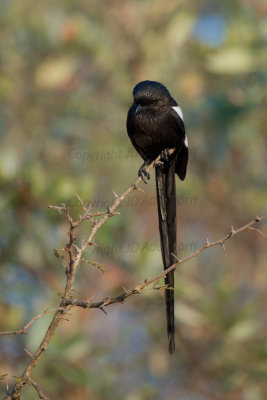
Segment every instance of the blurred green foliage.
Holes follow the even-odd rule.
[[[66,0],[56,3],[49,0],[43,2],[2,0],[0,8],[0,133],[1,149],[0,158],[1,212],[0,329],[17,329],[44,309],[57,305],[64,286],[64,272],[53,254],[53,247],[62,248],[67,240],[67,226],[63,218],[46,206],[67,203],[75,215],[82,213],[74,194],[78,192],[86,204],[93,203],[95,210],[104,210],[112,201],[112,191],[119,193],[133,183],[141,160],[131,147],[125,128],[126,115],[132,100],[132,88],[140,80],[149,79],[164,82],[183,109],[190,145],[190,163],[185,183],[177,182],[179,250],[181,256],[192,252],[207,239],[217,239],[228,231],[232,225],[236,227],[263,213],[266,200],[266,169],[267,5],[261,0],[232,0],[225,2],[176,1]],[[177,351],[171,359],[167,353],[164,302],[159,292],[152,290],[108,309],[108,317],[97,311],[74,310],[69,322],[62,322],[48,350],[34,373],[34,378],[53,399],[104,400],[195,399],[263,400],[267,398],[266,296],[264,238],[256,232],[249,231],[235,238],[226,245],[226,258],[221,248],[214,248],[185,264],[176,273]],[[104,275],[94,266],[82,265],[76,280],[77,297],[100,299],[120,292],[122,286],[129,287],[143,278],[152,276],[162,269],[153,182],[145,187],[145,193],[133,193],[120,208],[121,214],[108,221],[96,237],[98,245],[87,257],[106,266]],[[34,352],[50,320],[49,315],[37,321],[26,336],[0,338],[0,374],[19,375],[29,359],[23,348]],[[26,387],[23,398],[36,399],[36,392]],[[80,238],[88,232],[88,226],[84,226]]]

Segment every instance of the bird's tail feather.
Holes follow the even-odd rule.
[[[157,192],[158,212],[161,247],[164,269],[166,269],[173,264],[176,260],[174,256],[170,253],[176,254],[176,200],[175,177],[175,160],[173,160],[161,166],[156,166],[156,182]],[[175,341],[174,336],[175,332],[174,313],[174,271],[170,271],[165,278],[165,284],[170,289],[165,289],[166,314],[167,316],[167,329],[169,345],[169,352],[173,353],[175,349]]]

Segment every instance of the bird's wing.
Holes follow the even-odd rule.
[[[135,137],[136,129],[134,121],[136,106],[134,103],[130,108],[128,112],[126,126],[127,124],[127,129],[128,135],[133,145],[136,150],[141,156],[144,160],[147,160],[148,158],[142,149],[143,148],[139,146],[137,141],[136,140],[136,135]]]
[[[176,159],[176,167],[175,171],[182,180],[185,178],[188,156],[187,141],[182,112],[178,105],[172,107],[156,108],[153,107],[144,109],[144,115],[141,111],[136,116],[135,111],[137,105],[133,104],[128,113],[127,122],[127,128],[128,134],[133,145],[144,160],[149,160],[153,161],[164,149],[176,148],[177,150],[175,155]]]
[[[178,105],[172,107],[172,114],[176,122],[177,126],[177,132],[180,136],[182,140],[181,139],[180,146],[180,151],[177,152],[176,159],[175,171],[178,175],[181,180],[185,179],[188,160],[188,141],[184,126],[183,115],[182,111]]]

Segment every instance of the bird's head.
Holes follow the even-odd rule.
[[[162,84],[158,82],[154,81],[150,81],[146,80],[139,83],[134,87],[133,92],[134,101],[137,107],[136,112],[140,110],[140,109],[144,107],[148,107],[169,106],[175,103],[166,87]]]

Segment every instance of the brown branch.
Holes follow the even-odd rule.
[[[126,290],[121,294],[115,297],[107,297],[103,300],[98,302],[92,302],[88,300],[84,301],[80,301],[75,299],[70,298],[65,301],[64,305],[68,306],[71,305],[80,307],[85,308],[98,308],[110,305],[116,303],[123,303],[128,297],[132,295],[142,293],[140,292],[149,285],[158,280],[165,277],[167,273],[173,270],[179,265],[188,261],[193,258],[197,256],[202,252],[211,247],[219,245],[223,246],[223,249],[226,241],[236,235],[246,230],[253,229],[252,226],[265,219],[267,215],[260,217],[256,216],[253,220],[246,224],[236,230],[232,227],[230,232],[223,238],[213,242],[209,242],[208,238],[204,244],[204,245],[188,256],[182,259],[178,259],[176,263],[152,278],[146,279],[141,283],[137,284],[134,288],[128,291]]]
[[[107,211],[105,215],[94,225],[91,233],[88,237],[86,241],[82,244],[81,249],[81,253],[83,253],[88,246],[90,246],[95,235],[100,228],[106,221],[109,218],[115,215],[115,211],[119,205],[132,191],[141,189],[137,185],[141,183],[142,179],[140,176],[123,194],[119,196],[115,193],[115,199],[112,205]],[[161,158],[160,154],[146,169],[148,173]],[[169,152],[171,154],[176,150],[174,149],[170,149]]]
[[[267,235],[262,232],[261,230],[254,228],[251,227],[248,229],[253,230],[257,232],[262,236],[265,238],[267,238]]]
[[[68,310],[65,304],[66,300],[71,297],[76,272],[83,260],[82,256],[87,247],[94,245],[93,240],[95,235],[108,218],[116,215],[115,211],[119,205],[133,190],[137,189],[139,190],[138,186],[141,182],[142,178],[140,177],[120,196],[114,196],[116,197],[112,205],[104,214],[101,213],[96,215],[102,215],[102,218],[97,222],[92,221],[93,216],[89,214],[89,210],[87,209],[84,215],[76,221],[74,221],[70,214],[69,209],[65,204],[58,206],[49,206],[49,208],[57,210],[60,214],[64,212],[68,220],[70,228],[68,233],[69,237],[69,241],[64,250],[69,254],[69,265],[65,272],[67,278],[64,293],[59,307],[64,309],[57,310],[47,330],[41,343],[36,351],[29,361],[28,365],[11,391],[3,400],[16,400],[20,399],[21,393],[25,384],[28,383],[34,368],[35,368],[48,346],[60,321]],[[75,244],[75,232],[78,225],[86,219],[91,219],[92,227],[91,233],[86,240],[81,243],[80,247]],[[147,167],[147,171],[151,170],[156,162],[160,160],[160,155]],[[171,149],[169,154],[172,154],[176,149]],[[81,203],[83,209],[85,208],[83,203]]]
[[[91,205],[86,209],[84,204],[78,195],[84,215],[79,217],[78,221],[73,220],[68,207],[64,203],[60,206],[49,206],[49,208],[57,210],[60,214],[64,212],[69,223],[69,241],[63,250],[68,254],[69,261],[68,266],[65,270],[66,276],[66,280],[65,289],[59,307],[54,309],[55,313],[41,343],[31,358],[26,368],[12,389],[3,400],[19,400],[25,384],[29,383],[33,384],[40,397],[40,391],[31,377],[32,373],[48,346],[60,321],[69,310],[69,306],[78,306],[86,308],[98,308],[104,311],[103,307],[118,302],[122,302],[128,297],[133,294],[140,293],[146,286],[163,277],[170,271],[183,262],[187,261],[191,258],[196,256],[205,249],[219,244],[223,246],[225,241],[236,234],[251,227],[266,217],[257,217],[248,224],[236,230],[232,229],[230,233],[225,238],[213,243],[206,242],[203,247],[182,260],[178,260],[175,264],[155,277],[138,284],[130,291],[125,291],[119,296],[113,298],[107,297],[103,301],[94,303],[89,300],[85,302],[80,302],[71,298],[76,271],[84,260],[83,255],[84,251],[89,247],[94,245],[93,238],[104,223],[111,217],[117,214],[116,209],[125,198],[134,190],[142,190],[138,186],[141,182],[142,178],[140,177],[121,195],[114,194],[115,198],[114,202],[106,212],[90,213]],[[91,221],[92,229],[86,240],[83,240],[80,245],[75,244],[76,236],[76,229],[80,223],[88,219]],[[48,312],[52,312],[51,310],[47,310],[31,320],[25,327],[12,333],[7,332],[3,334],[23,334],[33,323],[37,319]],[[148,172],[152,169],[155,163],[160,160],[160,156],[147,167]],[[96,217],[102,217],[97,221],[93,220]],[[62,260],[55,250],[55,255]],[[170,153],[176,151],[171,148]]]
[[[48,400],[50,399],[46,396],[44,394],[38,384],[31,378],[28,379],[28,380],[35,389],[37,392],[40,399],[44,400]]]

